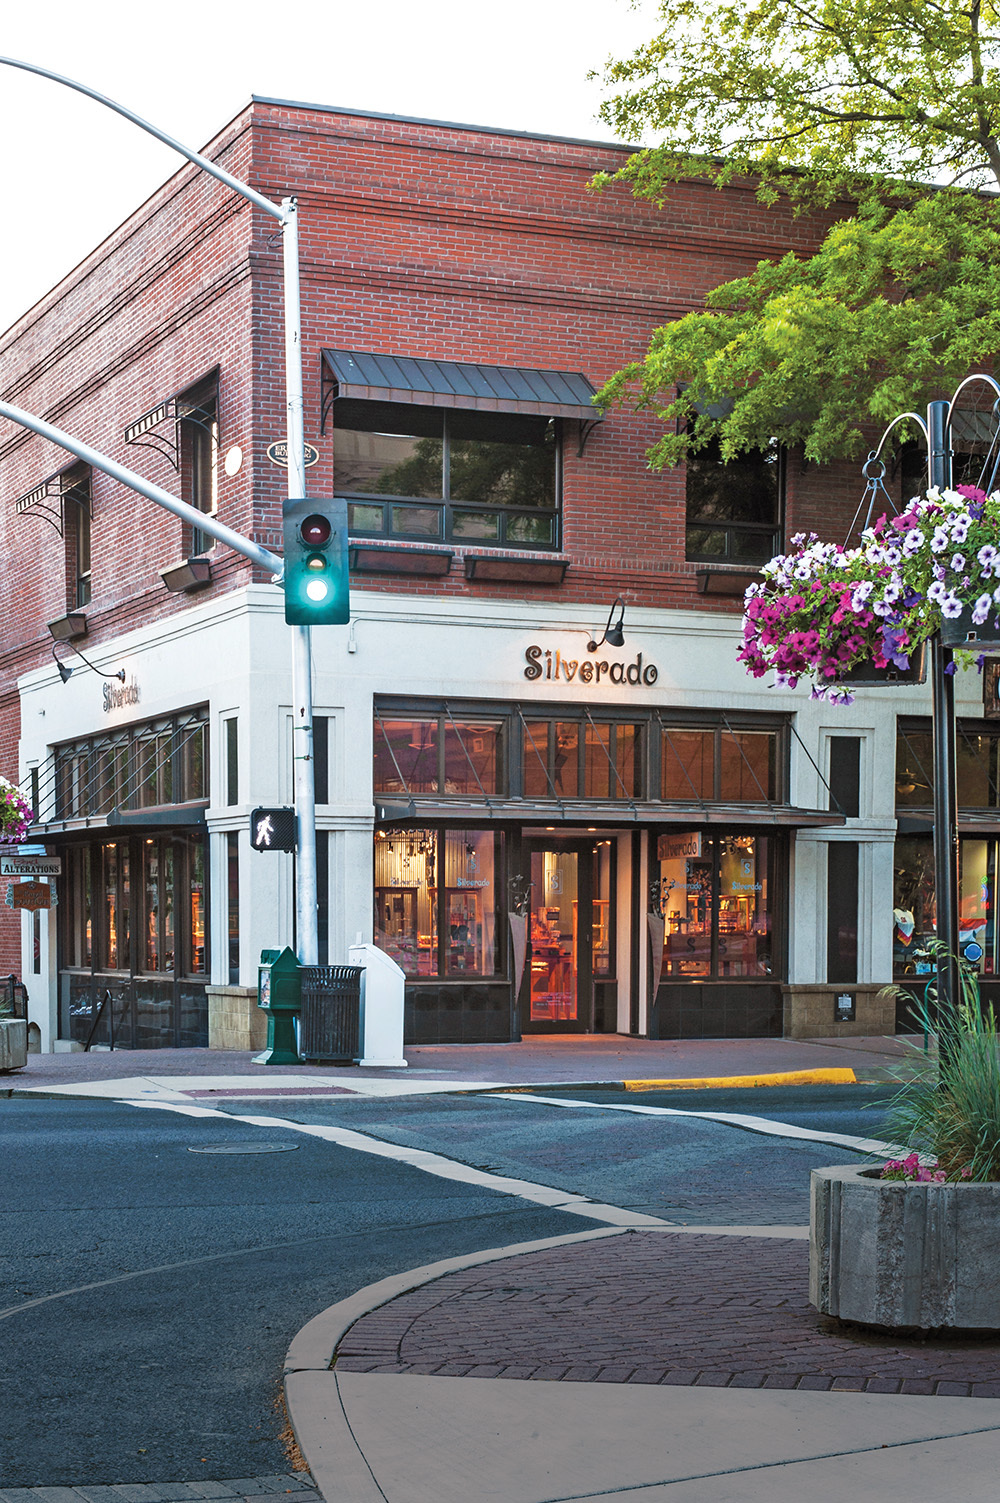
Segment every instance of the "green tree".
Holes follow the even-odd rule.
[[[663,202],[675,182],[696,178],[719,186],[750,177],[764,203],[785,201],[797,212],[834,211],[835,221],[814,255],[760,263],[752,275],[713,289],[702,309],[656,331],[646,356],[612,378],[601,395],[605,403],[639,399],[663,416],[665,435],[650,455],[654,465],[671,464],[716,436],[726,457],[779,438],[818,460],[857,452],[864,420],[884,421],[941,393],[1000,348],[1000,204],[1000,33],[997,9],[949,0],[767,0],[729,0],[708,14],[693,0],[660,0],[664,30],[629,58],[608,65],[606,81],[615,92],[601,113],[620,135],[658,143],[631,157],[618,175],[639,196]]]

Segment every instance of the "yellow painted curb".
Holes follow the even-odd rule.
[[[648,1091],[652,1090],[774,1086],[787,1085],[857,1083],[853,1068],[818,1068],[803,1071],[722,1077],[654,1079],[648,1080],[629,1080],[622,1082],[626,1091]]]

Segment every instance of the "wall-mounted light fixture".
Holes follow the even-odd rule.
[[[208,586],[212,580],[211,561],[205,557],[193,557],[171,567],[161,573],[161,578],[168,591],[189,593]]]
[[[55,642],[68,641],[87,635],[87,619],[84,612],[72,612],[48,624],[47,628]]]
[[[88,667],[99,676],[107,680],[116,679],[123,683],[126,679],[126,673],[124,668],[118,670],[109,676],[86,659],[80,650],[74,647],[73,649]],[[53,642],[51,651],[57,667],[61,680],[65,684],[73,674],[74,670],[66,666],[56,655],[57,642]]]
[[[587,645],[587,651],[596,652],[605,642],[614,647],[620,647],[624,645],[623,623],[624,619],[624,600],[620,597],[616,597],[611,607],[603,635],[599,640],[591,639]],[[613,620],[616,610],[618,614],[617,622]]]

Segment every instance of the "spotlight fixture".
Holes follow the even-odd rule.
[[[611,607],[603,635],[599,640],[592,639],[588,641],[587,648],[589,652],[596,652],[605,642],[614,647],[620,647],[624,645],[623,623],[624,619],[624,600],[620,597],[616,597]],[[617,621],[613,621],[616,611],[618,611]]]
[[[106,680],[116,679],[123,683],[126,679],[126,673],[124,668],[118,670],[114,673],[109,675],[100,670],[87,659],[77,647],[72,648],[88,667],[100,677]],[[75,671],[60,661],[56,654],[57,643],[53,642],[51,652],[56,664],[61,680],[65,684]]]

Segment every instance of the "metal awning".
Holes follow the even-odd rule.
[[[687,829],[722,825],[765,830],[840,827],[846,823],[845,817],[834,812],[774,804],[732,804],[664,803],[627,799],[602,801],[563,799],[559,801],[492,797],[486,799],[412,796],[400,793],[374,797],[376,821],[388,823],[411,821],[422,823],[451,820],[502,821],[517,823],[569,824],[590,826],[636,824],[671,825]]]
[[[604,413],[591,402],[596,390],[583,373],[495,366],[404,357],[373,353],[324,349],[323,354],[325,383],[331,386],[328,401],[344,398],[453,407],[476,410],[574,418],[589,424],[601,420]]]

